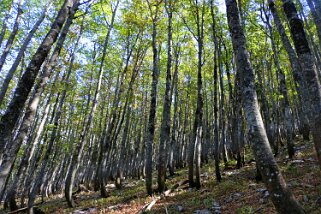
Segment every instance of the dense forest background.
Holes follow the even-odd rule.
[[[113,191],[106,187],[112,181],[120,191],[128,179],[145,179],[145,194],[155,197],[161,193],[167,195],[179,186],[169,187],[167,179],[186,167],[187,171],[184,175],[190,189],[202,189],[202,166],[211,163],[214,168],[213,177],[218,183],[225,179],[222,173],[232,161],[235,168],[240,169],[250,162],[255,162],[256,180],[263,181],[276,211],[280,213],[306,213],[288,186],[278,165],[277,159],[294,160],[298,154],[298,138],[307,146],[314,145],[313,155],[318,171],[321,165],[321,0],[228,0],[224,2],[211,0],[50,0],[44,1],[0,0],[0,167],[0,200],[5,209],[17,210],[21,208],[29,213],[41,212],[34,208],[36,201],[62,192],[69,207],[77,207],[74,195],[83,188],[99,192],[102,198],[108,198]]]

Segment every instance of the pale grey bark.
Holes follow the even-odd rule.
[[[270,16],[268,15],[266,10],[262,6],[261,10],[263,10],[261,13],[261,18],[262,20],[267,26],[271,43],[273,54],[274,63],[277,69],[277,75],[279,82],[279,88],[280,92],[283,96],[282,100],[281,101],[281,107],[286,129],[287,146],[289,158],[293,158],[294,154],[295,154],[294,145],[292,137],[293,132],[292,123],[292,111],[290,107],[288,92],[286,84],[286,80],[284,72],[281,67],[277,50],[274,37],[273,34],[273,30],[270,21]],[[265,16],[265,20],[264,18],[262,12]]]
[[[270,194],[273,203],[276,209],[280,213],[306,213],[298,203],[291,192],[288,188],[273,156],[266,133],[259,109],[257,97],[255,89],[255,76],[249,60],[249,54],[246,47],[246,40],[240,20],[236,0],[226,0],[227,15],[229,28],[232,38],[232,43],[236,61],[237,71],[241,77],[242,102],[246,120],[249,131],[249,138],[256,161],[266,186]]]
[[[174,167],[175,161],[177,165],[178,164],[180,157],[179,146],[177,145],[178,143],[178,117],[178,101],[178,75],[180,59],[180,52],[181,48],[180,44],[177,44],[175,50],[175,64],[174,73],[172,81],[171,94],[171,98],[174,94],[174,108],[172,124],[172,129],[170,142],[169,155],[169,172],[172,177],[174,174]]]
[[[199,189],[201,185],[200,180],[201,149],[203,130],[203,103],[202,68],[203,64],[204,40],[204,22],[205,8],[206,4],[204,0],[200,2],[196,1],[191,1],[192,13],[194,17],[195,23],[195,32],[186,21],[184,17],[183,19],[184,23],[197,42],[197,55],[198,59],[197,70],[197,100],[193,128],[188,154],[188,170],[189,186]],[[194,169],[195,171],[195,182],[194,179]],[[195,163],[195,168],[193,167]]]

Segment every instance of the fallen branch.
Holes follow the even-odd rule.
[[[21,208],[13,211],[11,211],[6,214],[11,214],[22,213],[26,213],[26,212],[28,209],[28,207],[23,207],[25,208]],[[42,211],[37,207],[33,207],[34,211],[35,214],[43,213],[43,211]]]
[[[180,186],[185,184],[188,183],[188,180],[183,180],[185,181],[182,181],[172,186],[172,188],[164,192],[162,196],[155,197],[151,202],[143,207],[139,213],[139,214],[143,214],[147,212],[148,211],[150,211],[153,206],[157,203],[157,201],[161,199],[165,196],[165,197],[169,196],[170,192],[171,193]]]

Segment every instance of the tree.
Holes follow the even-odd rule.
[[[170,139],[170,122],[171,122],[170,118],[171,104],[172,100],[170,95],[171,87],[172,60],[172,31],[173,31],[172,27],[173,5],[173,1],[169,0],[165,0],[165,7],[168,17],[168,22],[167,45],[167,57],[166,80],[166,86],[164,99],[162,120],[160,134],[159,148],[158,165],[158,191],[162,193],[165,189],[166,165],[167,160],[166,159],[166,152],[165,147],[169,145]]]
[[[159,57],[156,36],[157,38],[157,25],[159,9],[162,0],[158,1],[154,4],[148,0],[147,1],[148,6],[150,13],[150,17],[152,21],[152,39],[153,59],[152,80],[152,84],[150,97],[151,97],[150,105],[150,109],[148,123],[148,129],[147,138],[145,143],[146,151],[146,166],[145,170],[146,176],[146,188],[148,195],[153,195],[152,182],[153,160],[152,161],[153,153],[153,145],[155,133],[155,119],[156,115],[157,93],[157,89],[159,74]],[[154,5],[155,9],[152,9]]]
[[[70,167],[68,172],[66,181],[65,186],[65,196],[70,207],[74,207],[75,204],[72,198],[72,189],[78,168],[81,161],[82,156],[84,148],[86,141],[86,137],[89,130],[91,128],[94,115],[97,105],[101,87],[103,74],[103,68],[104,62],[107,52],[107,47],[109,40],[110,35],[113,28],[114,21],[117,9],[119,4],[119,0],[117,0],[115,5],[112,9],[112,15],[110,23],[108,23],[108,31],[104,43],[102,60],[100,64],[99,71],[99,77],[96,88],[94,98],[90,112],[86,119],[81,133],[79,142],[76,148],[73,153]]]
[[[297,84],[296,83],[298,93],[300,98],[302,109],[301,113],[302,129],[303,138],[306,140],[309,140],[309,130],[308,111],[307,113],[308,106],[306,105],[308,102],[308,94],[304,80],[301,67],[300,65],[297,57],[295,51],[292,46],[280,19],[279,15],[275,7],[275,5],[274,1],[270,0],[268,2],[270,11],[271,11],[274,21],[275,24],[282,41],[285,49],[287,53],[291,64],[293,76]]]
[[[42,23],[46,16],[49,5],[46,5],[43,10],[39,18],[30,31],[24,41],[21,47],[13,64],[7,74],[1,88],[0,95],[0,105],[3,101],[8,88],[10,82],[13,77],[14,74],[17,69],[18,65],[19,65],[24,54],[26,50],[29,43],[33,37],[35,33],[39,27],[41,23]],[[1,72],[1,68],[0,70]]]
[[[312,131],[313,139],[319,163],[321,168],[321,88],[317,73],[321,72],[316,69],[313,58],[306,36],[304,29],[302,20],[298,16],[297,11],[294,4],[291,0],[287,1],[283,0],[283,9],[289,23],[291,34],[295,47],[297,55],[299,60],[309,93],[309,98],[311,106],[309,114],[310,116],[314,115],[310,119],[310,123]]]
[[[256,92],[254,86],[255,77],[254,76],[246,46],[246,41],[239,16],[239,11],[235,0],[226,0],[226,6],[229,29],[231,34],[234,53],[235,54],[237,70],[241,77],[242,102],[249,131],[249,138],[251,142],[253,152],[264,182],[268,190],[271,194],[271,198],[274,205],[278,212],[283,213],[306,213],[298,203],[289,189],[288,189],[271,151],[262,119],[259,110]]]
[[[32,87],[33,87],[36,78],[41,66],[43,63],[51,48],[51,47],[56,40],[60,31],[61,31],[63,25],[70,12],[70,8],[79,1],[75,0],[66,0],[62,6],[59,12],[48,33],[37,50],[23,75],[19,81],[12,99],[0,121],[0,156],[2,156],[5,150],[6,143],[9,142],[11,135],[12,134],[17,121],[22,112],[24,106]],[[0,193],[4,185],[5,178],[9,171],[0,170]]]
[[[6,60],[8,54],[13,44],[13,43],[18,31],[21,18],[21,17],[23,13],[22,7],[23,1],[21,0],[19,0],[18,4],[17,13],[14,24],[13,29],[8,39],[4,50],[0,58],[0,74],[3,66]]]
[[[195,19],[196,30],[194,31],[189,25],[183,16],[183,20],[186,26],[197,42],[198,53],[197,54],[198,58],[197,71],[197,101],[194,120],[193,131],[188,153],[189,179],[189,186],[199,189],[201,185],[200,180],[200,173],[201,151],[201,145],[203,129],[202,125],[203,115],[203,97],[202,74],[204,43],[204,27],[205,5],[206,7],[205,1],[200,2],[197,0],[195,1],[190,1],[190,5],[192,13]],[[195,178],[196,178],[194,183],[194,160],[195,162]]]

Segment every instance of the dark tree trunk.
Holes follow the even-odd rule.
[[[34,83],[41,66],[48,54],[53,44],[56,40],[68,15],[69,15],[70,9],[73,5],[78,3],[78,0],[66,0],[60,10],[50,30],[32,58],[25,72],[22,77],[19,81],[16,89],[12,99],[5,113],[2,117],[0,123],[0,157],[5,150],[5,147],[10,138],[16,123],[21,113],[32,87],[33,87]],[[9,171],[0,170],[0,193],[3,187],[5,178]]]
[[[205,4],[204,0],[201,2],[195,1],[191,6],[195,8],[194,14],[196,27],[196,32],[190,29],[184,18],[184,21],[189,30],[192,34],[197,42],[198,51],[197,54],[198,58],[197,71],[197,100],[192,133],[188,154],[189,182],[189,187],[195,187],[199,190],[201,186],[200,177],[201,152],[202,137],[203,131],[203,97],[202,74],[203,58],[204,26]],[[195,183],[193,177],[194,173],[194,161],[195,163]]]
[[[173,0],[165,0],[165,6],[168,17],[168,22],[167,45],[167,62],[166,81],[166,85],[164,98],[163,111],[162,121],[161,125],[159,145],[158,168],[158,191],[161,193],[165,191],[166,164],[167,160],[166,159],[166,151],[165,147],[169,146],[170,138],[170,123],[171,125],[170,116],[172,98],[170,95],[171,88],[172,56],[172,14],[173,16],[172,8]]]
[[[35,33],[39,27],[41,23],[42,23],[46,16],[47,10],[48,7],[46,6],[43,11],[41,15],[31,30],[28,34],[23,43],[21,47],[13,64],[7,74],[4,80],[3,84],[1,88],[0,95],[0,104],[2,103],[4,99],[10,82],[13,77],[14,74],[17,69],[17,68],[20,63],[25,51],[26,51],[27,47],[29,43],[33,37]]]
[[[305,140],[309,140],[309,135],[310,129],[309,131],[308,111],[308,107],[307,105],[309,101],[308,94],[306,87],[306,84],[303,77],[302,70],[295,52],[285,31],[284,26],[283,26],[278,13],[275,7],[275,4],[273,0],[269,0],[268,2],[270,11],[271,11],[276,27],[280,36],[285,49],[288,55],[291,65],[294,79],[296,83],[296,88],[300,98],[300,103],[302,107],[300,109],[300,114],[302,126],[302,131],[303,137]]]
[[[152,78],[151,91],[150,98],[151,96],[150,105],[150,109],[148,123],[148,127],[147,138],[145,144],[146,149],[145,158],[146,170],[145,168],[146,178],[146,186],[147,194],[151,196],[153,193],[152,182],[153,160],[153,146],[155,131],[155,125],[157,97],[157,88],[159,76],[159,58],[157,46],[157,24],[159,8],[160,1],[155,5],[156,9],[153,15],[152,8],[152,4],[148,2],[148,6],[151,14],[152,22],[152,38],[153,60],[153,65]]]
[[[302,20],[298,16],[297,11],[294,4],[291,0],[282,0],[283,4],[283,9],[286,15],[287,19],[289,23],[291,34],[299,60],[305,79],[309,93],[309,97],[311,106],[309,109],[311,117],[310,121],[314,143],[318,158],[319,162],[319,166],[321,167],[321,87],[318,78],[318,71],[314,63],[313,56],[310,49],[306,36],[304,29]]]
[[[18,131],[18,135],[13,139],[11,140],[6,149],[6,153],[4,154],[3,159],[1,166],[4,171],[8,170],[12,165],[17,154],[19,149],[28,133],[29,129],[34,121],[35,116],[40,100],[42,94],[49,78],[56,65],[60,52],[72,22],[73,17],[69,17],[67,21],[62,30],[62,32],[58,40],[57,44],[49,61],[44,67],[39,81],[36,85],[33,93],[26,108],[26,111]],[[77,11],[72,11],[70,15],[72,16]]]
[[[12,32],[11,33],[8,39],[4,50],[0,58],[0,74],[5,63],[7,55],[8,55],[11,48],[14,42],[14,41],[19,29],[19,26],[22,14],[23,14],[22,6],[23,2],[22,0],[19,0],[17,11],[17,13],[15,21]]]
[[[220,155],[219,146],[219,133],[218,106],[218,69],[217,56],[218,44],[217,37],[215,31],[216,31],[215,27],[215,23],[214,4],[213,0],[211,0],[211,9],[212,25],[212,29],[214,45],[214,66],[213,75],[214,85],[213,83],[214,91],[214,95],[213,93],[214,99],[213,98],[214,104],[214,117],[213,121],[214,135],[214,150],[215,168],[215,172],[217,181],[220,182],[221,180],[221,176],[219,164],[220,164],[220,160],[219,153]]]

